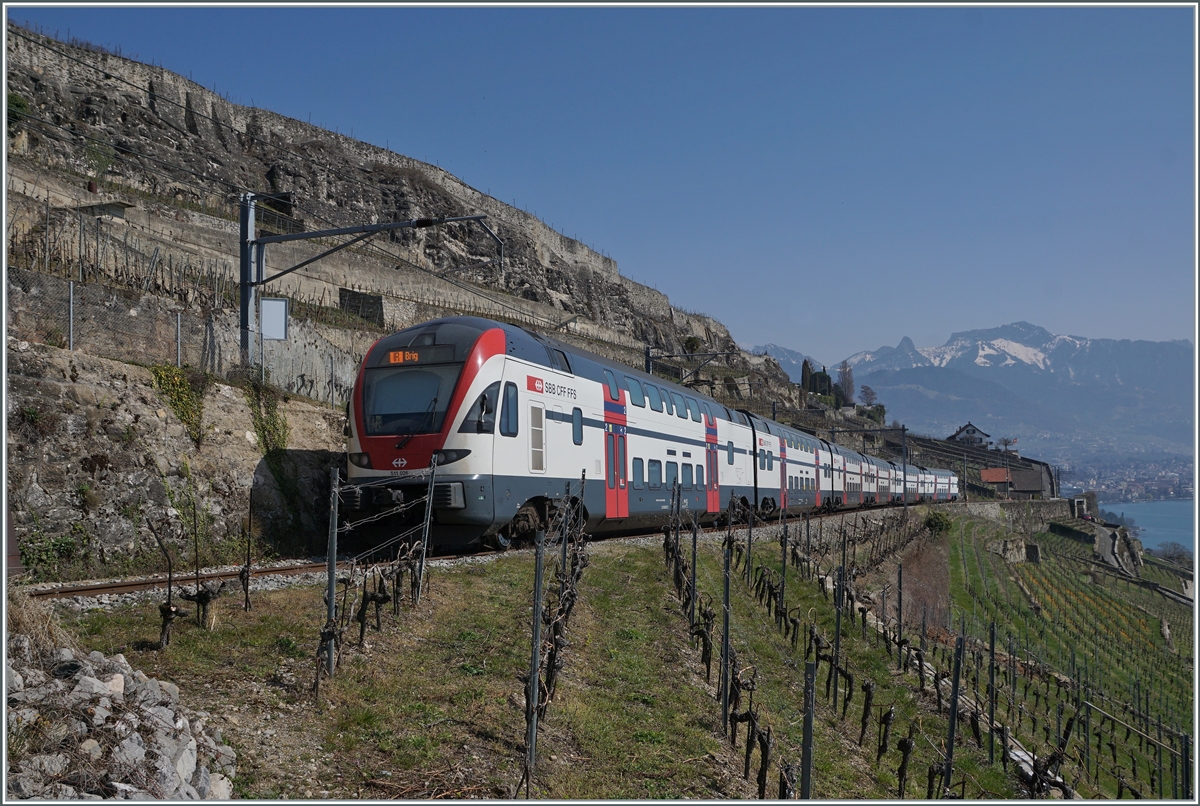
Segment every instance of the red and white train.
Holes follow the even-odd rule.
[[[395,510],[426,495],[431,462],[437,454],[431,536],[438,548],[455,551],[479,543],[502,546],[545,525],[587,478],[582,506],[591,533],[629,533],[662,525],[676,480],[681,484],[682,506],[709,522],[734,499],[764,517],[885,502],[956,500],[959,478],[948,470],[902,465],[862,454],[748,412],[730,409],[707,396],[517,326],[476,317],[453,317],[422,323],[378,340],[364,356],[348,407],[348,478],[343,490],[343,508],[354,521]],[[375,519],[371,526],[380,537],[398,534],[406,519],[425,515],[412,512]]]

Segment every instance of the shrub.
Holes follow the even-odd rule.
[[[7,94],[7,100],[8,122],[7,126],[9,137],[15,133],[18,121],[29,112],[29,101],[19,94],[11,92]]]
[[[929,531],[935,535],[940,535],[949,531],[951,524],[951,519],[945,512],[938,510],[931,510],[925,517],[923,524]]]
[[[212,379],[211,374],[193,370],[187,370],[170,365],[155,365],[150,368],[156,389],[163,395],[171,409],[183,424],[189,436],[198,448],[201,444],[206,430],[202,424],[203,410],[203,397]]]

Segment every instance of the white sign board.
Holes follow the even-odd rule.
[[[267,340],[287,340],[288,310],[288,298],[261,298],[260,310],[262,339]]]

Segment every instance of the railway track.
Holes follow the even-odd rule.
[[[50,587],[28,589],[29,595],[39,598],[68,598],[79,596],[117,595],[156,589],[166,589],[168,582],[167,575],[161,574],[148,577],[107,582],[87,582]],[[297,576],[309,573],[323,573],[328,569],[325,560],[256,568],[251,571],[251,579],[270,576]],[[240,573],[240,569],[200,573],[199,578],[202,583],[217,581],[238,581]],[[465,556],[478,557],[497,553],[492,551],[481,551],[467,555],[434,555],[429,557],[429,562],[455,560]],[[193,573],[182,572],[173,576],[175,586],[194,586],[197,576]],[[337,565],[339,571],[349,569],[353,563],[340,560]]]
[[[149,577],[108,582],[91,582],[47,588],[30,588],[29,595],[39,598],[69,598],[75,596],[90,596],[121,594],[167,587],[168,581],[166,574]],[[328,567],[325,562],[307,562],[280,566],[264,567],[252,570],[252,578],[275,575],[292,576],[322,571]],[[206,572],[199,575],[200,582],[225,581],[238,581],[240,569],[226,571]],[[181,573],[173,576],[175,586],[195,584],[196,574]],[[338,563],[339,568],[348,567],[348,563]]]
[[[166,589],[168,582],[167,575],[161,574],[148,577],[107,582],[88,582],[62,585],[55,587],[28,588],[29,595],[38,598],[60,599],[78,596],[95,597],[102,595],[117,595],[156,589]],[[325,561],[262,567],[252,569],[251,578],[270,576],[295,576],[311,573],[323,572],[328,568]],[[199,575],[200,582],[239,581],[240,568],[231,570],[206,572]],[[870,507],[815,513],[810,517],[819,518],[832,517],[896,508],[890,505],[877,505]],[[477,557],[500,553],[495,551],[482,551],[469,554],[430,556],[430,561],[456,560],[466,556]],[[173,576],[175,585],[194,585],[197,577],[194,573],[182,572]],[[655,530],[636,535],[624,535],[612,538],[616,540],[641,537],[658,533]],[[708,533],[725,530],[725,526],[702,526],[700,531]],[[756,527],[777,526],[778,520],[763,521],[756,520]],[[343,561],[338,563],[339,570],[349,568],[351,564]],[[803,516],[792,516],[786,519],[790,522],[802,521]]]

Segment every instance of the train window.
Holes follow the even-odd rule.
[[[687,405],[682,395],[678,393],[672,392],[671,395],[672,402],[674,403],[677,416],[682,419],[686,419],[688,415],[687,410]]]
[[[459,429],[459,433],[494,433],[496,416],[497,402],[500,390],[500,382],[497,381],[489,385],[470,408]]]
[[[650,406],[653,411],[659,412],[663,412],[663,402],[661,398],[657,387],[652,384],[646,384],[646,392],[649,399]]]
[[[648,487],[651,489],[659,489],[662,485],[662,464],[661,460],[656,460],[652,459],[647,461]]]
[[[533,404],[530,408],[530,468],[532,472],[545,472],[545,445],[544,438],[545,434],[544,421],[545,412],[541,405]]]
[[[688,396],[687,401],[687,408],[692,420],[696,422],[701,422],[701,419],[699,406],[696,400]]]
[[[705,418],[706,425],[709,419],[713,418],[712,412],[711,412],[707,403],[702,401],[700,404],[701,411]]]
[[[742,425],[746,426],[750,425],[746,417],[743,413],[739,412],[734,412],[736,417],[736,421]]]
[[[644,460],[641,458],[634,458],[632,464],[632,481],[634,489],[642,489],[644,485]]]
[[[693,466],[686,463],[682,465],[681,474],[681,487],[684,489],[691,489],[692,485],[693,470]]]
[[[675,462],[667,462],[666,467],[666,486],[672,489],[678,477],[678,464]]]
[[[557,366],[556,368],[568,373],[573,373],[568,359],[565,353],[561,350],[554,348],[552,351],[551,356]]]
[[[609,370],[605,368],[604,373],[607,384],[608,394],[611,400],[619,402],[620,400],[620,392],[614,374]]]
[[[518,435],[519,426],[518,393],[516,384],[511,382],[505,382],[504,395],[500,421],[500,432],[502,436],[511,437]]]
[[[772,451],[767,451],[767,470],[769,471],[773,470],[773,463],[774,459]]]
[[[607,485],[609,489],[614,489],[616,484],[615,445],[615,437],[612,433],[608,433],[605,440],[606,450]]]
[[[640,382],[637,380],[628,376],[625,376],[626,383],[629,393],[630,402],[637,407],[645,407],[645,400]]]
[[[627,484],[626,465],[626,439],[625,435],[618,435],[616,439],[617,453],[617,466],[618,484],[621,489],[625,489]]]
[[[697,489],[705,490],[705,474],[703,465],[697,464],[695,467],[695,481]]]
[[[759,469],[764,471],[766,468],[766,451],[759,449],[756,453],[758,461]]]
[[[674,411],[670,394],[667,390],[662,390],[662,396],[665,412],[668,415],[672,415]]]
[[[731,441],[727,441],[727,453],[728,457],[727,462],[730,466],[734,464],[734,443]]]
[[[572,431],[573,441],[575,445],[581,445],[583,442],[583,425],[582,410],[577,407],[572,410]]]

